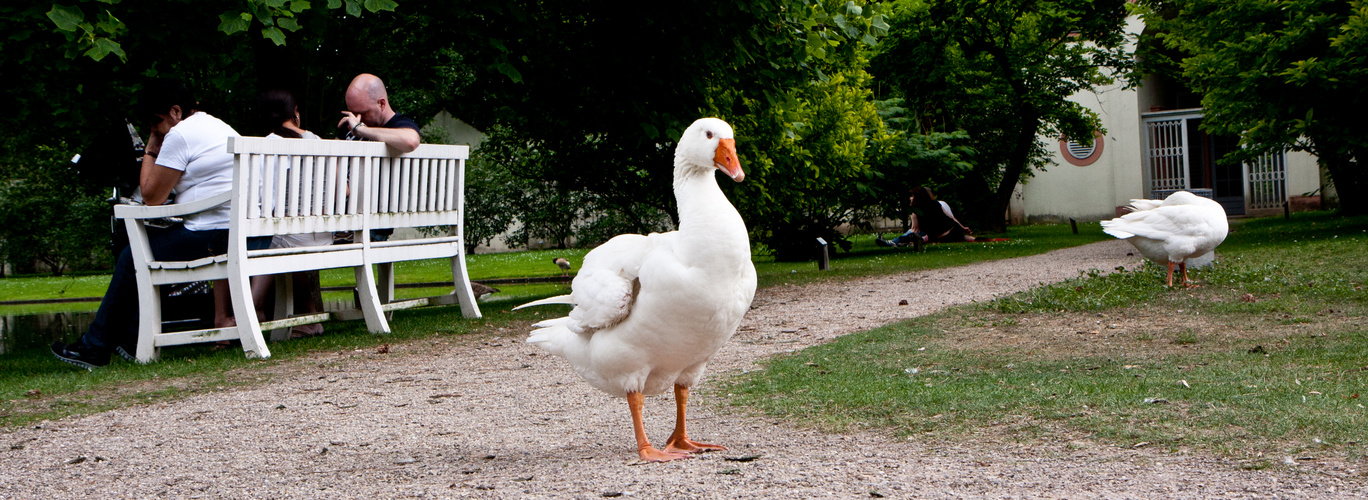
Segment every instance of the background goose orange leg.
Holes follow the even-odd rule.
[[[727,450],[723,446],[692,441],[687,437],[685,419],[688,396],[688,388],[675,384],[674,389],[677,411],[676,428],[666,443],[665,452],[675,451],[689,453],[694,453],[706,451],[718,451]]]
[[[687,453],[667,449],[663,451],[652,446],[647,437],[644,428],[643,418],[644,394],[637,392],[630,392],[626,395],[633,421],[634,431],[640,458],[641,460],[651,462],[664,462],[688,457]]]
[[[1173,285],[1173,277],[1175,265],[1171,260],[1167,264],[1168,273],[1167,276],[1167,286],[1172,287]]]

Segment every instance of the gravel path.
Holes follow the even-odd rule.
[[[608,497],[697,498],[1368,498],[1368,482],[1362,472],[1314,462],[1253,472],[1216,457],[1106,447],[1082,440],[1044,447],[988,442],[937,445],[874,434],[825,434],[765,418],[731,413],[701,401],[690,409],[691,436],[729,446],[731,450],[664,464],[638,464],[626,404],[587,387],[564,362],[522,342],[523,332],[509,331],[507,336],[475,335],[399,345],[387,354],[368,352],[325,353],[281,365],[271,384],[219,391],[171,403],[146,405],[51,422],[0,436],[0,498],[451,498],[599,498]],[[740,332],[715,358],[713,372],[751,369],[756,359],[937,310],[1079,275],[1079,271],[1135,264],[1124,242],[1109,241],[1031,257],[846,282],[840,285],[782,286],[761,290]],[[647,398],[647,432],[659,444],[674,422],[671,397]],[[923,298],[899,307],[914,289]]]

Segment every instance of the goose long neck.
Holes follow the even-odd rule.
[[[676,167],[674,177],[674,188],[679,214],[679,232],[688,235],[686,239],[711,247],[696,249],[702,253],[716,255],[720,250],[733,249],[749,260],[749,242],[744,222],[735,208],[725,196],[718,185],[713,168],[685,167]]]

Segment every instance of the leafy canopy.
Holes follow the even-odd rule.
[[[972,170],[950,185],[965,202],[967,219],[994,229],[1000,226],[1015,184],[1029,177],[1033,169],[1046,167],[1050,156],[1037,137],[1066,135],[1087,143],[1101,126],[1095,113],[1068,99],[1073,94],[1113,83],[1114,78],[1128,76],[1132,63],[1125,44],[1125,0],[1023,0],[988,2],[975,0],[908,0],[897,3],[888,39],[872,62],[872,72],[904,100],[913,115],[921,116],[920,132],[966,131],[975,151]]]
[[[1368,84],[1368,2],[1361,0],[1241,0],[1233,1],[1187,0],[1181,2],[1152,0],[1144,2],[1144,19],[1165,47],[1177,51],[1182,80],[1201,96],[1205,114],[1202,127],[1209,132],[1240,136],[1244,150],[1236,153],[1244,158],[1288,149],[1314,153],[1334,181],[1342,209],[1351,213],[1368,213],[1368,176],[1361,163],[1368,155],[1368,128],[1362,118],[1368,110],[1368,98],[1362,91]]]

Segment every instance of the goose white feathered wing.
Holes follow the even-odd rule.
[[[750,304],[757,284],[745,224],[718,186],[712,171],[720,169],[739,182],[745,177],[735,156],[733,133],[729,125],[718,119],[700,119],[686,130],[676,151],[674,190],[679,210],[679,229],[673,232],[617,236],[588,253],[572,285],[572,293],[519,306],[564,303],[575,305],[568,316],[539,322],[528,340],[567,360],[588,383],[608,393],[629,399],[642,460],[658,461],[682,458],[690,452],[724,448],[688,440],[682,418],[688,390],[702,377],[707,361],[734,334]],[[640,396],[665,392],[673,387],[680,414],[675,431],[663,452],[650,446],[640,424]]]
[[[1183,270],[1183,283],[1187,283],[1186,268],[1208,266],[1214,259],[1214,250],[1228,235],[1228,224],[1225,211],[1218,202],[1179,190],[1163,200],[1132,199],[1130,205],[1132,211],[1120,217],[1102,222],[1103,232],[1128,241],[1145,257],[1169,268],[1168,285],[1172,285],[1173,270],[1176,265]]]

